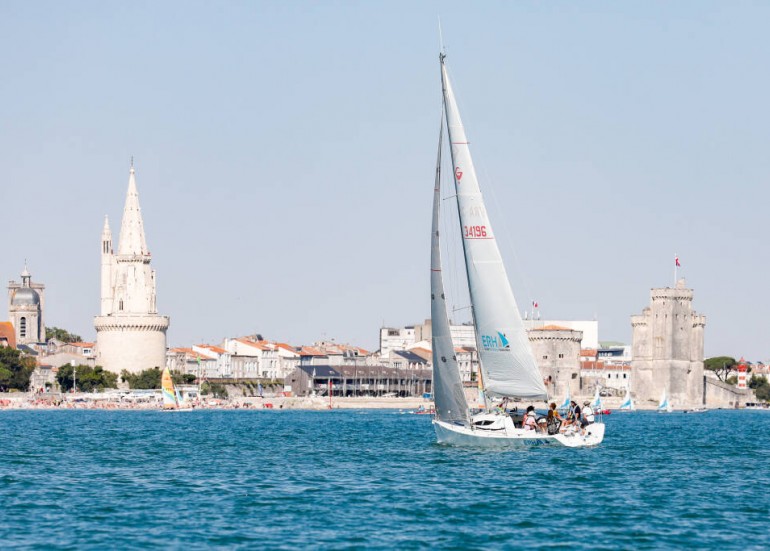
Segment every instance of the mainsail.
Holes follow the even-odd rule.
[[[535,361],[491,226],[477,180],[465,132],[444,64],[444,54],[441,58],[441,71],[447,124],[452,156],[454,177],[465,257],[465,261],[475,327],[477,346],[487,394],[530,399],[545,399],[547,394],[543,380]]]
[[[431,302],[433,373],[433,391],[437,418],[443,421],[469,423],[469,414],[455,353],[448,320],[441,267],[439,225],[441,152],[443,137],[443,119],[440,132],[434,193],[431,247]]]
[[[162,374],[161,384],[163,401],[163,409],[174,409],[178,407],[175,389],[169,369],[166,367]]]

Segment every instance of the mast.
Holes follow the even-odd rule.
[[[447,73],[444,60],[446,56],[442,53],[440,59],[444,103],[451,154],[466,268],[478,354],[487,395],[531,399],[546,399],[547,393],[543,380],[533,356],[527,334],[522,322],[480,190],[465,132]]]

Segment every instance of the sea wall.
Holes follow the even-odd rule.
[[[734,408],[745,407],[747,402],[756,402],[756,397],[754,391],[750,389],[739,389],[734,386],[712,378],[704,377],[704,390],[706,401],[706,406],[710,408]]]

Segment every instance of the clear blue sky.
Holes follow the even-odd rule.
[[[490,212],[498,233],[513,236],[502,246],[520,305],[536,297],[546,318],[599,319],[601,339],[630,341],[630,316],[648,305],[650,288],[673,284],[673,254],[678,253],[698,311],[707,315],[706,352],[767,360],[770,260],[766,243],[770,136],[769,4],[758,2],[100,2],[5,2],[0,5],[0,151],[3,240],[0,276],[17,280],[26,257],[34,279],[47,284],[47,322],[94,338],[92,319],[99,309],[99,238],[105,213],[117,234],[127,185],[129,157],[134,156],[148,242],[159,281],[158,309],[172,318],[168,344],[176,346],[254,332],[298,344],[329,337],[375,350],[380,324],[405,325],[428,317],[430,208],[440,94],[437,19],[441,15],[449,63],[483,187],[497,198]]]

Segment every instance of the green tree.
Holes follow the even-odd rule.
[[[206,395],[210,394],[216,398],[226,399],[228,397],[228,393],[226,388],[223,384],[206,382],[201,385],[201,395]]]
[[[184,373],[177,371],[171,371],[172,379],[175,385],[188,384],[194,384],[197,379],[196,375],[189,373]]]
[[[46,341],[53,339],[68,343],[75,342],[82,342],[81,336],[74,334],[70,333],[64,329],[59,328],[55,327],[46,327]]]
[[[124,369],[121,374],[121,379],[129,384],[130,389],[161,389],[162,370],[158,367],[154,367],[137,373],[131,373]],[[175,385],[186,384],[191,384],[195,382],[196,378],[195,374],[187,374],[177,371],[171,371],[172,379]]]
[[[766,401],[770,400],[770,383],[765,376],[752,375],[750,379],[748,384],[749,388],[754,389],[758,400]]]
[[[725,356],[720,356],[718,357],[714,357],[704,360],[704,368],[714,372],[719,379],[726,382],[727,375],[737,363],[734,358]]]
[[[20,351],[9,347],[0,347],[0,390],[5,391],[13,389],[23,391],[29,390],[29,383],[31,375],[35,368],[35,360],[30,357],[23,356]]]
[[[102,391],[107,388],[117,388],[117,374],[105,370],[100,366],[91,367],[84,365],[70,366],[72,365],[66,365],[59,368],[57,375],[57,381],[64,392],[70,391],[73,387],[73,382],[77,385],[77,390],[85,392]],[[75,376],[73,381],[73,371]]]
[[[154,367],[142,371],[138,373],[130,373],[126,370],[122,371],[121,376],[122,380],[128,383],[131,389],[161,389],[161,379],[162,373],[159,367]]]

